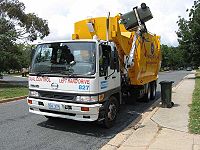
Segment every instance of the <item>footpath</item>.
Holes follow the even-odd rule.
[[[200,150],[200,135],[190,134],[188,130],[189,116],[189,106],[192,102],[192,96],[195,85],[195,74],[190,74],[184,78],[177,86],[172,89],[172,101],[176,104],[171,108],[162,108],[160,103],[157,103],[156,107],[151,107],[148,111],[144,112],[142,119],[139,122],[135,121],[129,125],[126,129],[119,133],[105,145],[100,150]]]

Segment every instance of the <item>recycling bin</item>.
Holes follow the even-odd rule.
[[[171,108],[174,104],[171,99],[172,97],[172,84],[175,82],[173,81],[162,81],[159,83],[161,86],[161,97],[162,107],[167,108]]]
[[[140,19],[142,22],[146,22],[153,18],[153,16],[151,12],[149,7],[145,5],[147,4],[143,3],[141,4],[141,8],[136,8],[138,7],[133,8],[133,10],[129,12],[122,15],[121,16],[121,23],[124,24],[124,25],[126,29],[127,30],[131,30],[139,25],[138,22],[134,8],[135,9],[136,9]]]

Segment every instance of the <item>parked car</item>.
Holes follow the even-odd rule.
[[[3,74],[0,74],[0,79],[3,79]]]
[[[187,67],[186,70],[188,71],[192,71],[192,67]]]

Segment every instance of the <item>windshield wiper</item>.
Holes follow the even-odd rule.
[[[62,71],[60,72],[62,75],[66,75],[70,77],[76,77],[77,75],[78,74],[73,74],[73,71]]]
[[[45,72],[37,72],[35,73],[30,73],[30,75],[42,76],[43,75],[48,74]]]

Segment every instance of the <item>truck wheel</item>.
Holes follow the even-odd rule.
[[[153,82],[151,85],[151,90],[150,99],[153,100],[156,98],[156,82]]]
[[[110,128],[114,125],[117,115],[119,107],[119,105],[117,99],[113,96],[111,96],[107,104],[105,112],[105,118],[103,123],[104,127],[109,128]]]
[[[146,93],[144,94],[143,101],[145,102],[149,102],[151,97],[151,88],[150,84],[148,84],[148,88]]]

